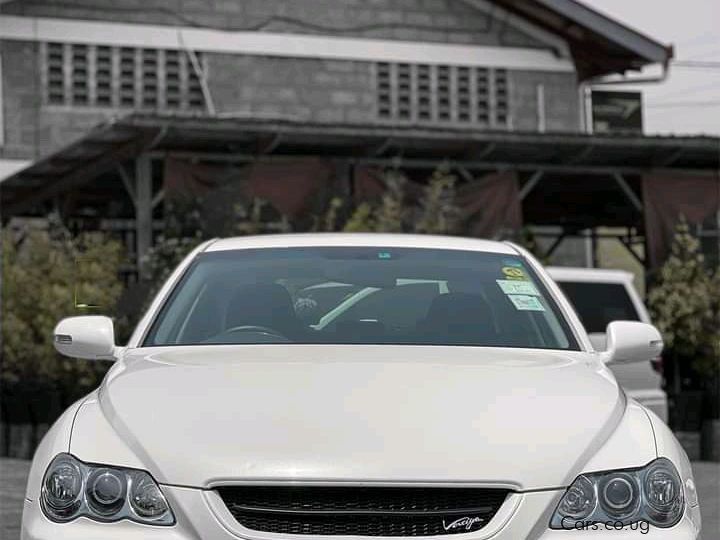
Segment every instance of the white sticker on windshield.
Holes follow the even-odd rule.
[[[519,295],[510,294],[508,297],[512,302],[517,310],[524,311],[537,311],[544,312],[545,308],[540,301],[537,296]]]
[[[505,294],[513,294],[524,295],[539,296],[540,294],[534,284],[528,281],[506,280],[496,280],[499,286]]]

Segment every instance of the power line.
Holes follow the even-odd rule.
[[[702,59],[703,58],[711,57],[713,56],[720,55],[720,49],[715,49],[713,50],[695,54],[694,54],[687,60],[693,60],[693,61]],[[717,42],[720,43],[720,41]]]
[[[663,102],[652,104],[647,104],[645,108],[667,108],[690,107],[705,107],[720,106],[720,100],[709,100],[707,101],[693,101]]]
[[[687,87],[682,88],[671,92],[659,94],[654,97],[661,99],[661,100],[678,96],[687,96],[688,94],[692,94],[719,87],[718,86],[718,82],[714,79],[712,82],[699,85],[694,85]]]
[[[717,32],[714,30],[710,30],[687,40],[681,40],[678,45],[685,46],[700,46],[705,45],[709,43],[712,44],[720,42],[720,41],[717,37]]]
[[[688,60],[686,61],[678,61],[672,62],[672,66],[675,67],[693,69],[720,69],[720,61],[694,61]]]

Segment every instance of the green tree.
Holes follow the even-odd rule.
[[[453,234],[457,232],[460,222],[460,211],[456,203],[455,178],[446,166],[441,166],[432,174],[423,190],[420,200],[415,204],[408,204],[406,193],[407,179],[403,173],[395,168],[384,172],[383,180],[386,188],[379,202],[371,202],[365,201],[356,206],[341,229],[347,232],[380,232],[389,233],[410,232],[424,234]]]
[[[331,198],[324,212],[312,219],[310,230],[328,232],[340,230],[346,232],[413,232],[431,234],[452,234],[456,232],[460,221],[460,213],[455,202],[455,178],[446,167],[440,167],[431,176],[417,205],[409,205],[406,196],[407,177],[399,169],[390,169],[384,172],[383,181],[386,188],[378,202],[365,201],[353,206],[338,197]],[[143,259],[146,279],[149,285],[148,303],[173,270],[191,250],[207,238],[202,218],[201,201],[197,200],[175,201],[167,208],[165,234],[159,238]],[[293,224],[263,199],[254,198],[249,201],[236,204],[234,220],[230,229],[233,234],[247,235],[289,232],[293,230]]]
[[[456,177],[450,173],[449,166],[440,166],[433,173],[423,191],[423,195],[419,202],[419,219],[415,221],[413,229],[415,233],[434,234],[451,234],[456,231],[460,216],[460,212],[455,202],[456,195],[455,190]]]
[[[676,229],[669,258],[660,269],[658,280],[648,295],[648,302],[654,322],[663,335],[668,358],[673,360],[676,375],[685,364],[697,372],[705,375],[716,372],[720,366],[720,345],[718,341],[720,334],[720,312],[718,306],[718,277],[713,278],[700,251],[699,241],[690,232],[687,222],[682,218]],[[676,391],[679,383],[676,376]]]
[[[149,296],[153,296],[181,261],[196,247],[203,241],[202,236],[177,237],[160,237],[148,251],[142,260],[144,272],[144,277],[148,282],[152,284]]]
[[[707,347],[707,354],[704,354],[700,362],[699,368],[701,372],[709,374],[713,373],[717,376],[720,376],[720,266],[715,270],[709,283],[709,296],[711,304],[710,311],[710,315],[705,321],[705,334],[708,338]]]
[[[343,232],[367,232],[374,231],[376,228],[374,212],[375,210],[373,206],[367,202],[363,202],[357,206],[352,214],[343,227]]]
[[[375,212],[374,223],[375,232],[395,233],[399,233],[405,230],[409,212],[405,200],[405,186],[407,179],[399,170],[393,169],[386,172],[384,176],[385,190],[381,198],[380,203]]]
[[[75,239],[55,229],[50,232],[37,230],[18,234],[3,230],[2,335],[2,364],[0,368],[0,380],[5,388],[25,384],[59,387],[69,399],[79,396],[96,386],[107,366],[100,363],[63,358],[55,352],[52,342],[52,331],[58,321],[67,316],[98,313],[113,314],[122,289],[118,271],[122,258],[122,246],[100,234],[84,234]]]

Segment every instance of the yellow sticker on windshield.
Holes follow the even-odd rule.
[[[510,267],[506,266],[501,269],[502,273],[509,279],[514,280],[526,280],[527,278],[524,272],[521,268],[514,267]]]

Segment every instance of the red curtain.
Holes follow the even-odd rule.
[[[310,158],[289,162],[256,163],[240,167],[194,164],[185,160],[167,158],[165,164],[164,185],[167,197],[207,197],[218,203],[241,196],[248,197],[256,196],[266,200],[284,215],[293,218],[312,208],[314,200],[323,189],[331,185],[335,176],[335,168],[332,163],[318,158]],[[489,173],[476,180],[459,186],[457,190],[457,202],[466,226],[464,234],[469,236],[491,238],[505,235],[509,231],[518,231],[522,224],[521,203],[519,198],[517,175],[513,172]],[[369,200],[378,198],[385,189],[381,168],[357,165],[354,174],[354,192],[357,200]],[[414,182],[408,182],[404,189],[409,201],[416,201],[422,196],[423,186]]]
[[[521,202],[519,196],[517,174],[511,171],[488,174],[480,178],[457,187],[457,201],[465,226],[463,234],[467,236],[485,238],[494,238],[508,236],[522,227],[522,219]],[[354,179],[355,195],[358,200],[365,200],[379,197],[384,191],[381,169],[369,167],[356,167]],[[409,181],[405,188],[409,199],[416,201],[421,197],[423,186]]]
[[[165,160],[164,186],[167,197],[201,197],[213,190],[231,183],[241,183],[243,195],[247,197],[258,197],[267,201],[281,213],[291,218],[296,217],[311,204],[314,195],[332,181],[335,171],[332,164],[316,158],[300,159],[290,162],[256,163],[239,167],[194,164],[184,160],[169,158]]]
[[[163,182],[165,194],[168,198],[187,197],[200,197],[219,185],[222,176],[227,175],[227,171],[218,166],[194,164],[187,161],[173,158],[166,158],[164,165],[164,178]]]
[[[703,176],[673,173],[654,173],[643,175],[642,186],[645,212],[645,225],[650,265],[656,267],[662,264],[669,253],[675,226],[682,215],[691,224],[700,224],[714,218],[720,210],[720,175],[709,175]]]
[[[468,225],[465,234],[472,237],[493,238],[507,236],[511,233],[519,231],[522,225],[521,202],[519,196],[517,176],[515,172],[508,171],[489,174],[473,182],[460,187],[458,191],[458,204]]]

